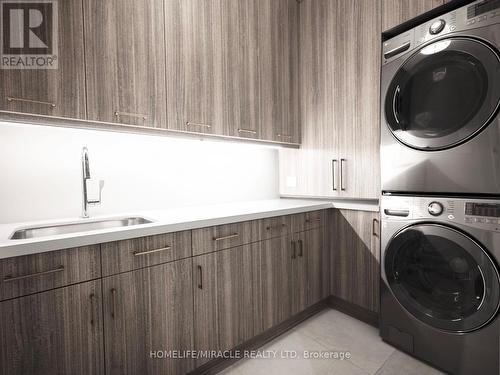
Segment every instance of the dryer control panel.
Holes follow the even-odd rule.
[[[435,39],[458,32],[490,25],[500,23],[500,0],[479,0],[434,19],[404,33],[388,40],[383,43],[382,54],[382,64],[386,64],[394,60],[410,51],[414,50]]]
[[[424,220],[453,223],[488,230],[500,232],[500,200],[456,198],[428,197],[388,196],[383,196],[381,200],[381,214],[382,220],[391,221]]]

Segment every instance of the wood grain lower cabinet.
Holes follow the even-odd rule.
[[[262,311],[263,325],[264,330],[268,329],[284,321],[292,315],[292,304],[293,268],[292,263],[297,257],[296,250],[292,246],[292,236],[283,236],[261,242],[261,264]]]
[[[106,374],[126,375],[147,374],[166,374],[179,375],[187,373],[194,368],[194,362],[190,359],[155,358],[150,351],[177,351],[181,352],[193,349],[193,306],[192,283],[192,263],[191,258],[122,274],[103,279],[104,314],[106,358]]]
[[[25,375],[29,374],[44,375],[104,375],[104,349],[102,335],[103,328],[101,281],[92,281],[6,301],[0,303],[0,375]]]
[[[194,324],[195,348],[200,351],[217,350],[229,350],[258,334],[262,332],[259,274],[260,270],[260,244],[256,243],[229,249],[193,258],[193,271],[196,275],[193,282],[194,304]],[[197,365],[208,362],[209,358],[198,358]]]
[[[194,301],[194,348],[198,351],[202,351],[219,350],[220,346],[218,334],[219,330],[219,323],[217,317],[217,253],[210,253],[212,254],[194,257],[192,265],[194,278],[192,286]],[[209,358],[198,358],[195,365],[199,366],[209,361]]]
[[[219,334],[219,343],[222,350],[231,349],[262,332],[260,290],[260,243],[227,250],[217,253],[217,311]]]
[[[93,245],[76,248],[28,255],[10,258],[0,259],[0,301],[69,285],[92,280],[101,277],[100,252],[99,245]]]
[[[306,260],[306,306],[310,306],[329,296],[325,290],[327,287],[324,282],[324,263],[328,255],[325,248],[324,235],[324,231],[322,227],[304,231],[301,237],[304,241],[304,256]]]
[[[348,210],[337,210],[334,219],[331,249],[332,262],[331,267],[331,285],[332,295],[377,313],[379,308],[380,249],[379,226],[379,213]]]

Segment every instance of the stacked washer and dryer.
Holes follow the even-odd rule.
[[[481,0],[466,5],[383,42],[381,107],[382,225],[381,248],[381,279],[380,334],[386,342],[447,372],[455,374],[500,374],[500,320],[498,313],[500,302],[500,114],[500,0]]]

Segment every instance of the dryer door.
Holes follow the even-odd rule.
[[[497,267],[484,249],[472,238],[453,228],[437,224],[416,224],[401,231],[393,237],[386,249],[384,263],[386,279],[395,297],[406,310],[421,321],[439,329],[455,332],[467,332],[475,330],[488,323],[497,314],[500,298],[500,283]]]
[[[399,141],[412,148],[429,151],[446,149],[463,143],[484,129],[496,113],[500,100],[500,59],[496,51],[484,42],[471,38],[459,37],[440,40],[425,46],[409,57],[396,74],[388,89],[385,101],[385,110],[386,120],[390,130]]]

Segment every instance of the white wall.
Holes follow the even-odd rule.
[[[0,123],[0,223],[6,223],[73,217],[81,215],[82,194],[81,189],[81,150],[83,146],[88,146],[92,178],[105,179],[102,205],[90,208],[90,214],[112,214],[137,210],[164,209],[175,207],[278,198],[278,153],[276,149],[264,146],[204,140],[188,139],[87,130],[28,125],[13,123]]]

